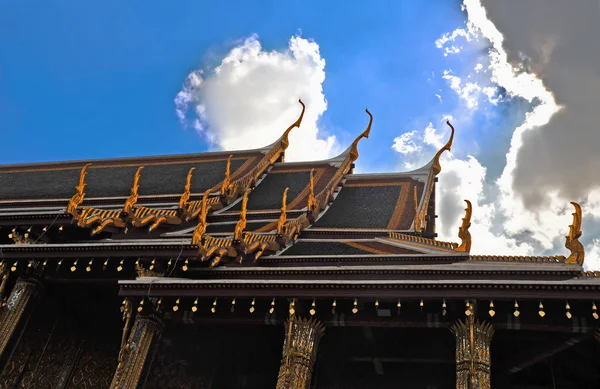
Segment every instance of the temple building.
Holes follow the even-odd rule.
[[[301,125],[305,105],[301,102],[299,118],[271,145],[255,150],[0,166],[0,388],[90,388],[297,389],[420,388],[424,389],[545,388],[600,388],[600,335],[599,328],[600,272],[585,271],[581,235],[582,209],[573,202],[573,224],[565,226],[565,249],[554,256],[471,255],[471,216],[478,209],[465,199],[465,213],[454,243],[436,239],[436,188],[442,153],[451,149],[455,129],[445,146],[423,167],[405,173],[353,174],[360,144],[370,134],[373,118],[367,109],[363,130],[341,155],[324,161],[284,162],[289,133]]]

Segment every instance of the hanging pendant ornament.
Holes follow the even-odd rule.
[[[332,305],[332,314],[335,314],[337,303],[336,304],[336,299],[334,299]]]
[[[516,301],[515,300],[514,307],[514,311],[513,315],[516,317],[519,317],[520,314],[518,302]]]
[[[211,311],[212,314],[216,313],[217,299],[216,297],[212,304]]]
[[[193,313],[197,312],[198,308],[197,306],[198,302],[198,298],[196,298],[191,309],[191,310]]]
[[[314,316],[316,313],[316,302],[314,298],[313,301],[311,305],[311,308],[309,312],[311,316]]]
[[[473,313],[472,306],[470,302],[468,300],[466,303],[465,315],[468,317],[472,315]]]
[[[569,304],[567,300],[565,308],[566,309],[566,313],[565,314],[568,319],[572,319],[572,315],[570,311],[570,306]]]
[[[255,309],[255,298],[253,298],[249,310],[250,313],[254,313]]]
[[[275,298],[273,298],[269,312],[269,314],[273,314],[275,310]]]
[[[447,312],[447,308],[446,301],[447,300],[443,299],[442,308],[442,316],[446,316]]]
[[[357,299],[354,299],[354,305],[353,303],[352,313],[354,314],[358,313]]]
[[[232,312],[232,314],[235,310],[236,299],[234,297],[231,303],[231,305],[230,312]]]
[[[599,315],[597,311],[597,308],[595,302],[593,302],[592,305],[592,315],[595,320],[597,320],[599,319]]]
[[[540,301],[539,305],[539,309],[538,313],[541,318],[545,317],[546,313],[545,314],[543,303]]]
[[[180,309],[179,308],[180,299],[178,298],[175,303],[175,304],[172,308],[173,311],[176,312]]]
[[[292,316],[295,314],[295,299],[292,299],[291,303],[290,301],[289,311],[289,315]]]
[[[491,300],[489,305],[489,309],[488,314],[489,312],[490,317],[494,317],[496,312],[495,312],[493,300]]]

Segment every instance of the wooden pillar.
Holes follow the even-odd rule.
[[[26,327],[37,300],[41,294],[42,288],[41,283],[37,280],[33,278],[24,279],[20,278],[16,282],[9,297],[2,304],[0,311],[0,367],[4,368],[7,362],[10,358],[20,339]],[[7,274],[3,274],[0,289],[3,289],[6,284]]]
[[[470,313],[464,322],[459,320],[450,327],[456,339],[456,389],[490,389],[490,372],[491,360],[490,347],[494,331],[494,327],[491,323],[481,322],[474,317],[475,313],[474,309],[470,309]]]
[[[155,312],[148,314],[139,313],[136,317],[130,332],[129,329],[129,324],[132,317],[131,302],[127,299],[123,306],[125,324],[121,348],[118,359],[118,365],[110,387],[112,389],[138,389],[143,388],[152,362],[155,350],[163,330],[164,326],[163,322]],[[141,307],[137,310],[142,313]]]
[[[320,340],[324,332],[324,327],[318,320],[314,319],[296,318],[293,314],[285,324],[286,339],[284,340],[283,353],[276,389],[308,389],[311,381],[313,367],[315,363],[318,346]]]

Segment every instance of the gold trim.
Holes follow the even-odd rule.
[[[446,151],[451,151],[455,130],[451,123],[448,120],[446,123],[451,129],[451,135],[447,143],[438,151],[434,157],[433,162],[432,170],[433,170],[435,176],[437,176],[441,171],[440,158],[443,152]]]
[[[398,229],[404,211],[406,207],[407,200],[409,195],[411,183],[400,183],[400,190],[393,213],[387,225],[387,229]]]
[[[359,155],[357,146],[358,146],[359,141],[363,138],[368,138],[369,136],[373,120],[373,116],[372,115],[367,108],[365,111],[369,116],[369,122],[367,127],[364,132],[359,135],[353,142],[350,147],[350,152],[349,156],[351,161],[352,162],[356,161]]]
[[[287,195],[289,188],[290,187],[286,187],[283,194],[281,212],[280,216],[277,223],[277,234],[281,235],[285,224],[287,219]]]
[[[343,243],[354,248],[355,248],[368,252],[372,254],[388,254],[390,253],[382,250],[375,249],[360,243],[351,241],[341,241],[341,243]]]

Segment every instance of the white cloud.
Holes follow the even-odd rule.
[[[515,172],[517,168],[517,156],[523,145],[524,134],[532,130],[541,130],[561,109],[552,92],[538,75],[530,71],[523,63],[511,64],[503,46],[504,37],[487,17],[486,11],[479,0],[464,0],[464,7],[468,16],[468,30],[460,29],[445,35],[435,43],[440,48],[459,37],[488,43],[487,58],[478,58],[472,73],[460,77],[447,70],[443,77],[468,108],[481,109],[477,103],[481,97],[495,105],[502,101],[499,88],[510,98],[520,98],[529,102],[531,107],[524,120],[514,131],[501,176],[496,183],[485,188],[485,170],[473,156],[463,160],[455,159],[450,155],[443,156],[440,178],[440,238],[453,239],[461,218],[455,213],[459,197],[477,199],[477,206],[474,202],[472,233],[474,240],[472,253],[540,255],[541,249],[559,255],[568,255],[568,251],[561,245],[557,249],[556,242],[563,242],[572,221],[572,209],[567,199],[559,197],[558,191],[546,190],[544,207],[535,210],[527,209],[521,197],[515,193],[514,186]],[[600,189],[591,191],[585,199],[584,218],[600,218]],[[593,239],[586,247],[586,258],[585,267],[589,269],[600,269],[600,239]],[[484,199],[483,193],[496,193],[497,201]],[[490,231],[500,231],[496,235]]]
[[[230,51],[212,72],[194,71],[189,74],[182,89],[175,98],[176,112],[181,121],[186,121],[186,115],[193,111],[195,117],[190,123],[216,148],[230,150],[256,148],[267,146],[279,138],[285,129],[297,119],[301,108],[297,101],[300,97],[306,105],[306,111],[301,127],[291,132],[289,148],[286,152],[286,161],[326,159],[339,151],[335,136],[326,136],[318,128],[317,121],[328,107],[322,88],[325,77],[325,60],[321,57],[317,43],[295,36],[290,39],[288,49],[281,51],[265,51],[255,34]]]
[[[438,149],[440,149],[445,144],[444,135],[442,134],[438,134],[432,123],[430,122],[424,131],[423,142],[428,145],[431,145]]]
[[[418,152],[423,148],[414,142],[413,138],[417,130],[413,130],[413,131],[405,133],[395,138],[394,137],[394,142],[392,146],[393,149],[402,154],[409,154],[413,153]]]

